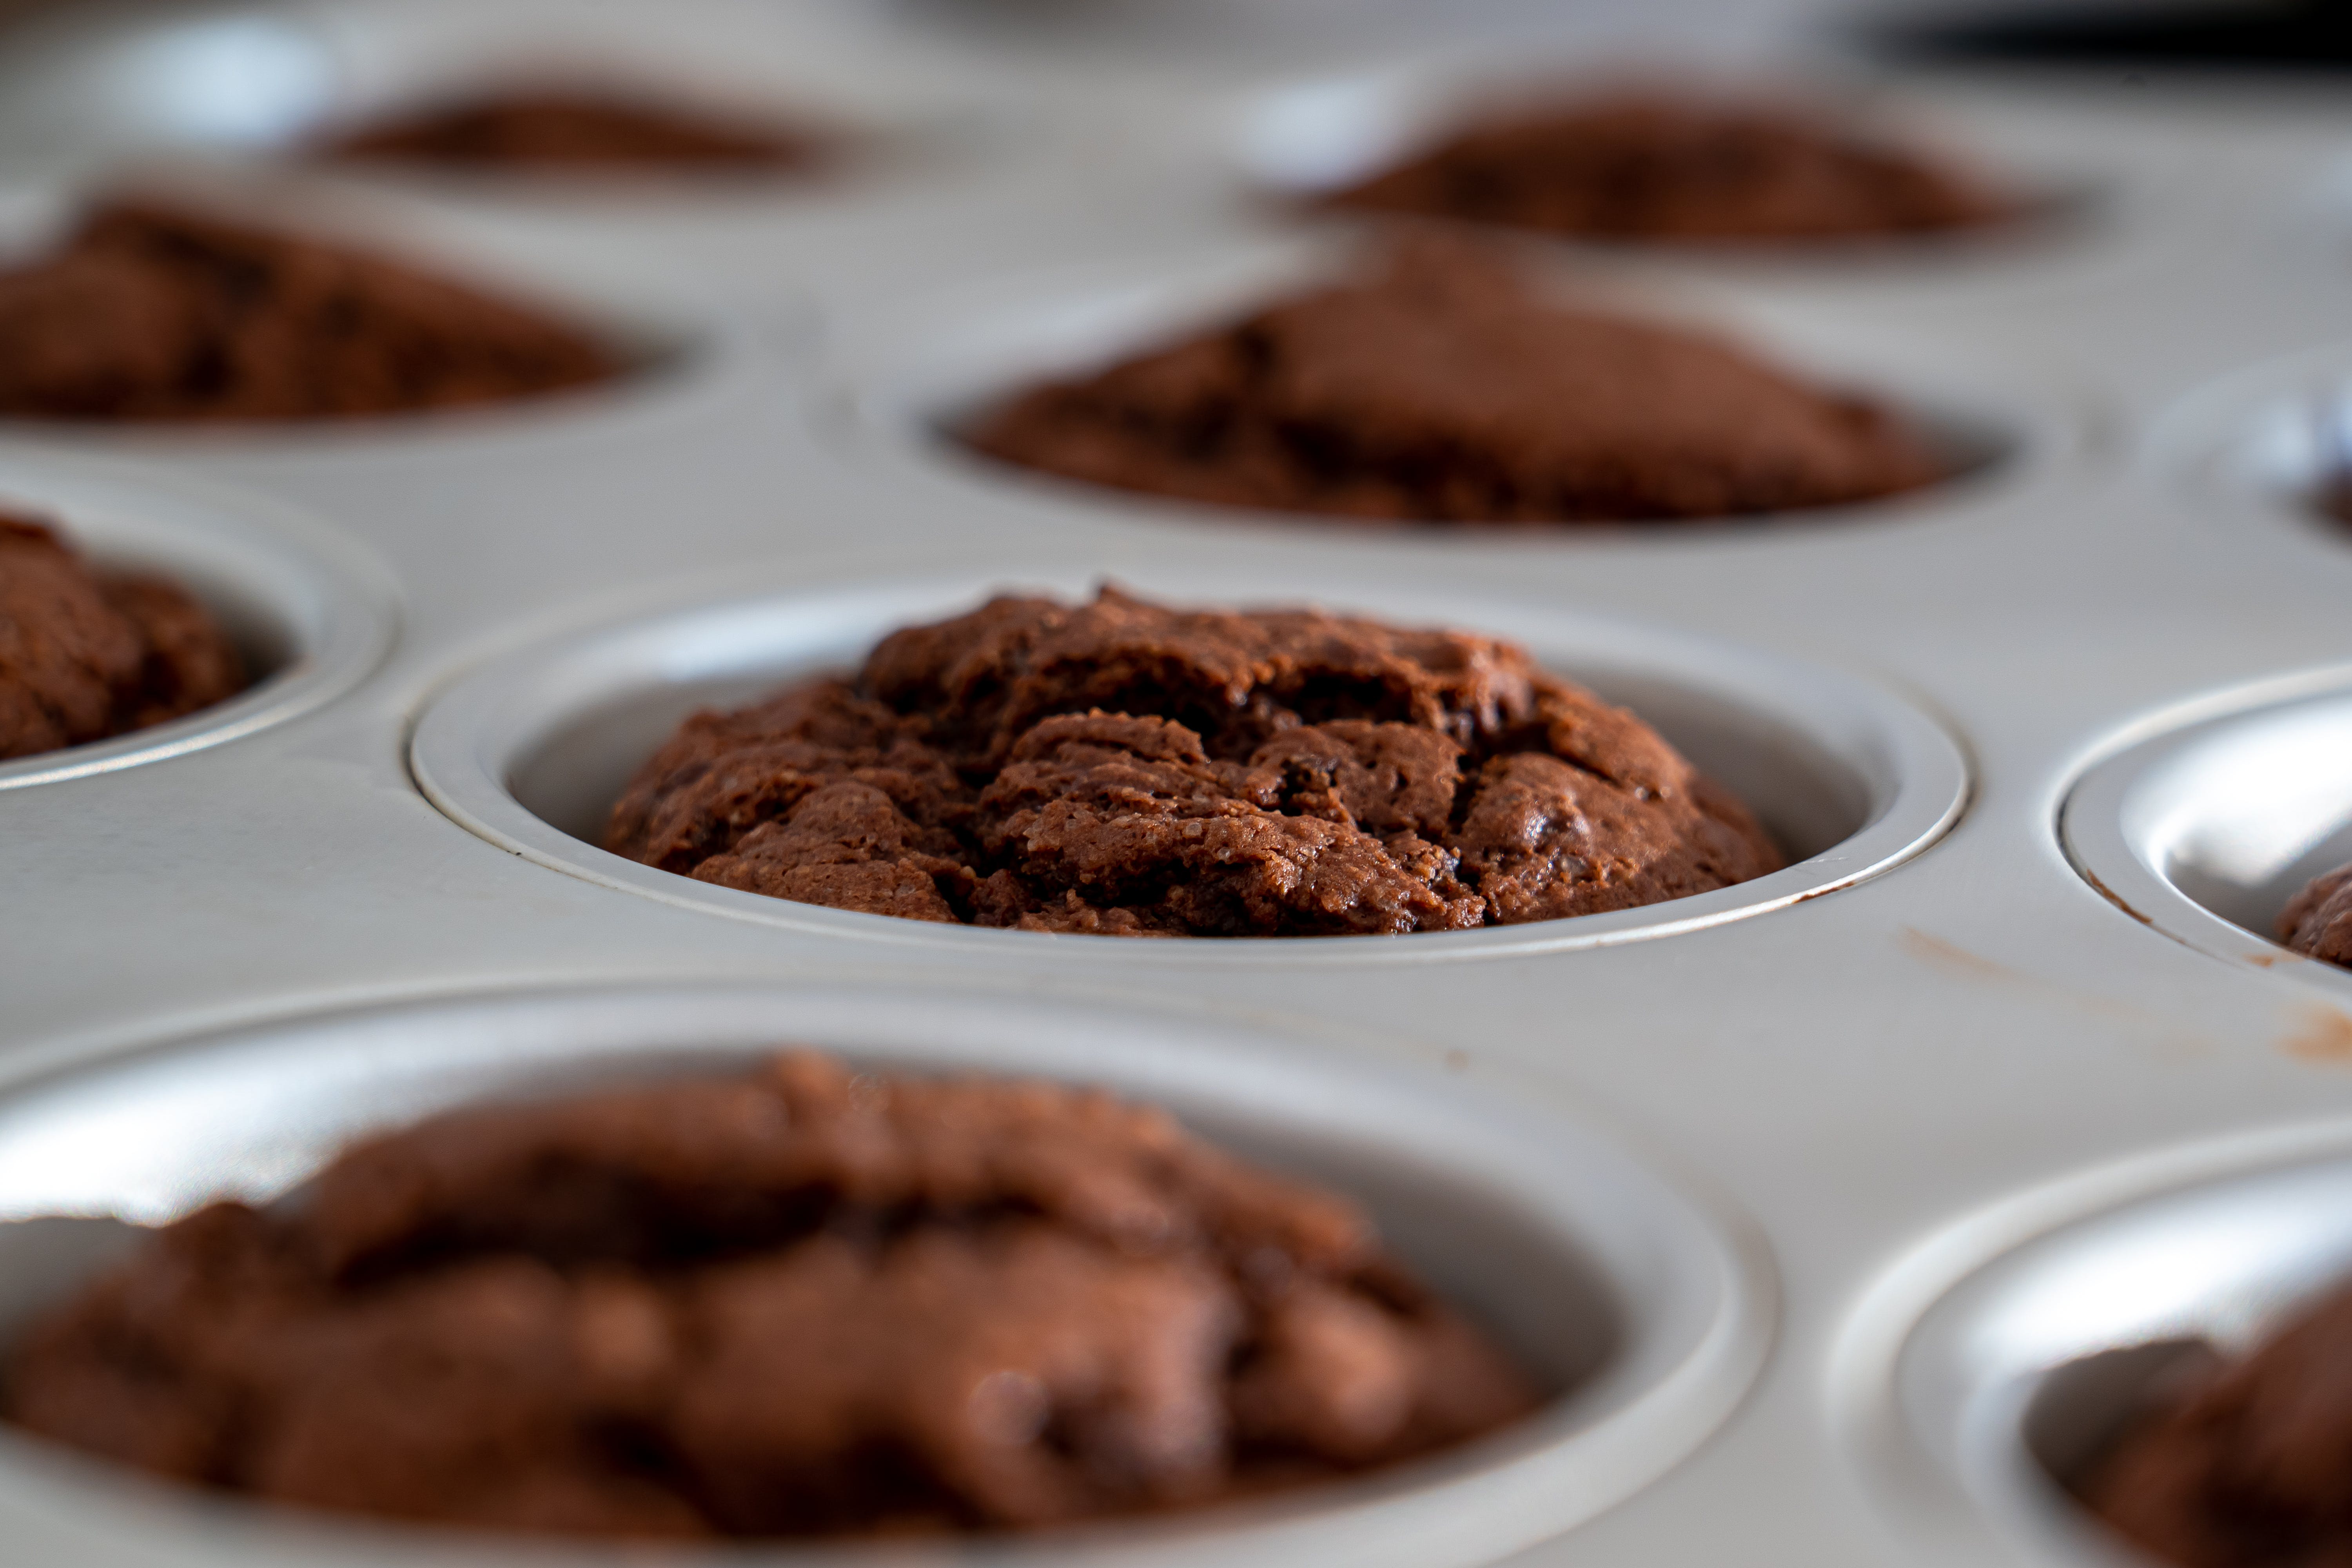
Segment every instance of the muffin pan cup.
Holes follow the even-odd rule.
[[[2147,1560],[2080,1508],[2070,1494],[2117,1437],[2199,1372],[2245,1354],[2311,1300],[2342,1284],[2352,1268],[2352,1230],[2345,1201],[2352,1192],[2352,1136],[2339,1122],[2165,1152],[2011,1201],[1965,1231],[1936,1237],[1902,1260],[1858,1314],[1843,1345],[1841,1414],[1856,1458],[1914,1521],[1927,1518],[1922,1561],[2124,1568]],[[1983,1234],[2037,1209],[2064,1216],[1986,1255]],[[1943,1287],[1921,1303],[1925,1282]]]
[[[832,346],[815,416],[863,460],[896,479],[936,485],[941,500],[1010,498],[1111,538],[1144,524],[1192,532],[1208,526],[1330,540],[1404,533],[1533,544],[1615,534],[1879,523],[1982,501],[2011,490],[2074,443],[2080,417],[2076,387],[2022,380],[1948,342],[1933,350],[1854,327],[1801,299],[1741,295],[1696,279],[1643,278],[1637,270],[1580,263],[1507,236],[1484,237],[1512,254],[1539,295],[1725,339],[1812,385],[1872,397],[1912,423],[1946,472],[1933,483],[1880,499],[1779,513],[1640,522],[1420,524],[1224,506],[1102,487],[991,458],[965,445],[958,432],[988,409],[1043,381],[1083,374],[1221,326],[1260,307],[1379,264],[1383,240],[1376,227],[1348,234],[1304,224],[1290,235],[1228,237],[1171,255],[985,274],[873,317]]]
[[[151,1048],[0,1091],[0,1271],[13,1323],[88,1275],[89,1257],[128,1240],[72,1215],[160,1222],[218,1195],[267,1203],[296,1187],[344,1141],[457,1104],[559,1093],[593,1084],[744,1069],[787,1044],[812,1045],[877,1069],[1074,1079],[1171,1110],[1197,1131],[1251,1159],[1350,1194],[1368,1205],[1394,1250],[1521,1357],[1552,1396],[1524,1422],[1429,1459],[1347,1482],[1170,1519],[1053,1532],[1016,1550],[1020,1562],[1182,1565],[1251,1556],[1311,1563],[1478,1563],[1559,1531],[1668,1468],[1728,1414],[1765,1355],[1776,1302],[1769,1265],[1744,1225],[1555,1107],[1502,1096],[1432,1067],[1385,1066],[1181,1017],[949,992],[705,984],[506,994],[299,1018]],[[134,1560],[146,1519],[109,1515],[112,1493],[140,1490],[194,1563],[316,1561],[338,1532],[399,1561],[436,1561],[429,1538],[406,1543],[379,1526],[327,1531],[290,1551],[264,1510],[237,1508],[37,1455],[47,1446],[15,1434],[0,1438],[0,1525],[14,1538],[30,1512],[76,1515],[52,1546],[93,1565]],[[765,1549],[772,1561],[871,1560],[872,1551],[807,1542]],[[26,1494],[63,1486],[86,1504],[77,1511],[30,1504]]]
[[[2095,185],[2088,209],[2030,242],[1720,266],[1530,245],[1560,281],[1748,335],[1794,366],[1916,409],[1975,469],[1890,503],[1696,527],[1440,531],[1222,512],[1024,479],[940,439],[974,401],[1216,315],[1333,260],[1350,240],[1245,198],[1232,130],[1270,86],[1355,69],[1378,18],[1286,30],[1283,58],[1062,51],[1051,16],[955,26],[939,5],[747,5],[764,30],[686,38],[762,81],[835,62],[845,111],[979,106],[934,179],[881,174],[813,202],[593,201],[271,175],[233,149],[203,172],[275,202],[289,226],[351,217],[677,352],[612,395],[467,416],[257,433],[14,429],[0,448],[0,499],[54,511],[98,555],[165,568],[218,603],[277,674],[247,698],[173,728],[0,771],[0,1194],[11,1208],[168,1215],[212,1190],[282,1191],[336,1134],[457,1099],[614,1070],[714,1065],[794,1037],[886,1059],[1102,1080],[1363,1185],[1407,1253],[1536,1342],[1604,1301],[1628,1327],[1574,1394],[1524,1432],[1387,1479],[1145,1530],[922,1545],[757,1549],[771,1561],[1255,1562],[1645,1568],[1659,1563],[2098,1564],[2116,1554],[2046,1478],[2185,1331],[2231,1339],[2352,1257],[2332,1219],[2352,1126],[2352,988],[2270,942],[2268,900],[2338,844],[2352,542],[2297,510],[2323,447],[2280,438],[2352,361],[2352,258],[2310,241],[2309,192],[2352,144],[2352,111],[2291,93],[1884,79],[1885,107],[1980,137],[1990,165]],[[1177,602],[1319,605],[1498,633],[1638,712],[1763,812],[1795,863],[1759,883],[1621,914],[1453,936],[1152,944],[918,925],[736,895],[617,859],[590,842],[619,784],[688,710],[855,661],[881,632],[1012,587],[1083,594],[1106,578]],[[384,1531],[187,1497],[0,1433],[0,1567],[529,1559],[538,1543]],[[0,226],[123,170],[124,142],[63,124],[33,159],[0,95]],[[405,40],[373,58],[387,92],[533,4],[363,8]],[[61,1287],[121,1232],[74,1220],[0,1227],[10,1310]],[[663,52],[693,28],[620,0],[594,26]],[[1401,58],[1403,78],[1469,81],[1535,59]],[[120,38],[152,40],[203,12],[125,16]],[[1444,21],[1467,58],[1503,3]],[[284,21],[347,15],[320,0],[236,13]],[[1142,29],[1155,0],[1106,7]]]
[[[2313,878],[2352,861],[2352,668],[2336,668],[2195,703],[2179,720],[2091,766],[2068,794],[2059,824],[2069,857],[2086,879],[2125,910],[2192,947],[2232,962],[2274,970],[2295,983],[2352,1003],[2352,972],[2305,958],[2279,943],[2274,921],[2286,902]]]
[[[332,700],[368,677],[393,645],[398,623],[396,593],[384,569],[353,541],[275,503],[123,464],[68,459],[0,446],[0,508],[54,523],[100,568],[159,574],[186,588],[210,609],[239,647],[252,679],[247,689],[223,702],[171,721],[110,739],[0,763],[0,792],[68,780],[168,759],[247,737]]]
[[[715,605],[633,622],[520,653],[462,678],[428,708],[417,725],[410,762],[420,788],[455,820],[499,846],[570,874],[656,899],[783,928],[975,952],[1049,942],[1067,964],[1085,952],[1152,964],[1395,963],[1595,947],[1687,931],[1780,909],[1879,875],[1925,849],[1959,816],[1969,790],[1964,757],[1935,721],[1894,695],[1855,679],[1686,634],[1551,606],[1384,589],[1334,590],[1322,607],[1407,624],[1470,626],[1522,640],[1543,666],[1641,713],[1706,772],[1741,796],[1780,843],[1792,864],[1749,882],[1647,907],[1475,931],[1415,934],[1404,945],[1379,937],[1156,942],[992,931],[817,908],[723,888],[635,863],[599,847],[604,822],[632,774],[689,711],[742,702],[798,678],[852,666],[890,628],[958,614],[1002,585],[1083,597],[1092,584],[1055,572],[1034,578],[1014,570],[965,582],[919,582]],[[1276,603],[1238,576],[1165,574],[1127,580],[1131,590],[1178,603]]]

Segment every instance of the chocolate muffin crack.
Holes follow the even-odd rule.
[[[1304,609],[1243,613],[1171,609],[1107,588],[1089,605],[1003,596],[971,615],[886,637],[854,677],[807,680],[741,710],[698,713],[642,770],[613,811],[605,843],[617,853],[710,883],[805,902],[943,922],[1129,935],[1276,936],[1461,930],[1626,908],[1724,887],[1780,868],[1783,858],[1749,814],[1635,718],[1541,670],[1516,646],[1459,631],[1406,629]]]

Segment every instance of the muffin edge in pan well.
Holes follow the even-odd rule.
[[[2222,959],[2267,970],[2352,1001],[2352,973],[2293,952],[2280,943],[2273,924],[2290,899],[2315,876],[2352,860],[2352,667],[2336,666],[2278,678],[2190,701],[2134,726],[2070,782],[2055,825],[2065,853],[2077,872],[2123,911],[2190,947]]]
[[[2153,1568],[2155,1561],[2101,1522],[2070,1491],[2130,1423],[2158,1406],[2186,1372],[2247,1351],[2293,1311],[2352,1275],[2352,1130],[2337,1120],[2155,1151],[2012,1197],[1920,1240],[1877,1279],[1840,1334],[1829,1393],[1846,1452],[1909,1552],[1937,1566],[2000,1561],[2053,1568]]]
[[[362,681],[386,656],[398,632],[397,594],[389,574],[358,543],[279,504],[146,468],[0,446],[0,508],[53,522],[68,541],[103,567],[154,573],[179,584],[212,610],[245,657],[253,679],[243,692],[180,719],[100,742],[0,762],[0,791],[82,777],[173,757],[247,736],[328,703]]]
[[[1471,1564],[1494,1559],[1590,1518],[1667,1469],[1728,1414],[1764,1359],[1776,1310],[1769,1267],[1743,1222],[1696,1199],[1571,1117],[1435,1069],[1291,1044],[1208,1021],[901,986],[877,991],[721,984],[482,995],[278,1021],[114,1057],[19,1085],[0,1100],[0,1216],[108,1215],[158,1221],[224,1193],[264,1200],[297,1185],[330,1149],[353,1135],[454,1105],[667,1071],[726,1070],[798,1040],[877,1066],[1089,1081],[1163,1106],[1234,1151],[1364,1198],[1399,1253],[1566,1393],[1517,1427],[1392,1474],[1158,1526],[1109,1526],[992,1545],[1001,1560],[1177,1565],[1228,1559],[1235,1549],[1301,1563]],[[361,1550],[353,1561],[416,1561],[389,1534],[205,1502],[8,1436],[0,1439],[0,1517],[86,1562],[130,1561],[163,1530],[208,1561],[315,1562],[327,1542]],[[0,1226],[0,1247],[16,1249],[5,1306],[15,1322],[90,1265],[92,1226]],[[791,1550],[790,1561],[831,1560],[821,1545]],[[449,1536],[409,1538],[446,1551]]]

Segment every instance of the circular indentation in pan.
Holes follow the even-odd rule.
[[[247,689],[228,700],[174,721],[102,742],[0,762],[0,790],[79,777],[171,757],[237,739],[318,707],[355,686],[379,664],[396,635],[395,598],[386,574],[358,546],[310,521],[254,500],[110,464],[0,451],[0,507],[55,521],[86,553],[103,565],[157,574],[183,585],[210,607],[237,645],[254,678]]]
[[[1724,1418],[1757,1372],[1771,1335],[1775,1300],[1768,1263],[1748,1237],[1571,1117],[1437,1069],[1330,1054],[1211,1022],[895,985],[881,990],[680,985],[479,997],[295,1020],[170,1046],[21,1086],[0,1097],[0,1313],[12,1321],[63,1291],[122,1236],[120,1228],[36,1215],[110,1215],[159,1222],[218,1194],[266,1199],[298,1184],[341,1142],[457,1103],[667,1071],[729,1070],[795,1041],[890,1068],[1029,1075],[1090,1083],[1169,1108],[1198,1131],[1248,1157],[1346,1191],[1368,1205],[1398,1253],[1563,1392],[1524,1424],[1425,1463],[1349,1483],[1160,1524],[1104,1528],[992,1546],[1005,1563],[1204,1563],[1240,1561],[1445,1568],[1490,1561],[1588,1519],[1671,1467]],[[356,1534],[179,1499],[13,1435],[0,1437],[0,1526],[30,1561],[316,1563]],[[871,1561],[856,1549],[817,1545],[762,1555],[761,1561]],[[392,1535],[370,1531],[368,1561],[416,1561]]]
[[[2273,922],[2290,897],[2314,876],[2352,860],[2352,670],[2338,667],[2203,701],[2153,734],[2113,752],[2084,773],[2065,795],[2059,824],[2067,853],[2086,879],[2126,910],[2180,941],[2223,958],[2263,967],[2292,968],[2297,979],[2352,995],[2352,973],[2302,959],[2276,943]]]
[[[2021,1197],[1924,1242],[1881,1279],[1842,1341],[1833,1387],[1853,1455],[1885,1495],[1916,1561],[1958,1566],[1994,1562],[2112,1568],[2147,1563],[2077,1504],[2068,1491],[2133,1418],[2158,1405],[2183,1374],[2248,1349],[2302,1302],[2352,1273],[2352,1134],[2338,1127],[2164,1153]]]
[[[1112,952],[1128,963],[1381,962],[1606,945],[1708,926],[1795,903],[1878,874],[1926,848],[1958,817],[1969,792],[1968,770],[1954,742],[1913,706],[1852,677],[1690,634],[1528,603],[1370,584],[1278,595],[1253,575],[1132,574],[1129,587],[1171,602],[1249,605],[1305,599],[1408,625],[1449,624],[1519,640],[1547,667],[1636,710],[1702,769],[1745,798],[1796,864],[1744,884],[1647,907],[1517,926],[1409,936],[1137,942],[947,925],[800,904],[701,883],[597,848],[609,810],[633,773],[690,711],[744,702],[795,677],[854,666],[889,630],[966,611],[1006,582],[1077,597],[1092,584],[1049,569],[999,577],[809,590],[671,613],[584,634],[499,660],[456,681],[420,721],[412,750],[412,771],[427,795],[457,822],[505,848],[591,881],[730,916],[796,929],[1005,954]]]
[[[1003,279],[914,306],[870,334],[848,333],[835,360],[845,383],[835,395],[854,437],[874,458],[909,478],[1056,505],[1088,521],[1205,523],[1338,531],[1412,525],[1221,506],[1088,484],[982,456],[959,435],[982,412],[1043,381],[1086,374],[1223,324],[1257,307],[1345,273],[1358,247],[1311,237],[1225,249],[1214,258]],[[2066,422],[2046,390],[2012,384],[1920,345],[1854,330],[1830,311],[1723,310],[1692,291],[1661,292],[1593,276],[1576,281],[1562,298],[1731,335],[1808,380],[1882,398],[1912,420],[1948,472],[1944,480],[1877,500],[1733,518],[1602,524],[1445,525],[1445,538],[1555,541],[1617,537],[1628,526],[1657,537],[1712,527],[1776,528],[1911,515],[2015,477],[2056,446]],[[1538,269],[1529,274],[1539,289],[1554,279]]]

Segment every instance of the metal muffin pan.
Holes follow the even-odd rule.
[[[278,504],[121,465],[0,448],[0,508],[53,523],[94,561],[110,569],[163,575],[188,590],[209,607],[238,647],[252,679],[248,689],[213,708],[113,739],[0,763],[0,792],[76,778],[168,759],[242,738],[328,703],[368,677],[388,651],[398,630],[397,596],[383,566],[355,543]]]
[[[1169,1109],[1223,1147],[1360,1197],[1401,1257],[1499,1335],[1558,1394],[1528,1422],[1455,1452],[1360,1481],[1155,1525],[1072,1531],[1037,1542],[1037,1561],[1169,1564],[1232,1561],[1235,1553],[1304,1563],[1473,1564],[1558,1532],[1633,1489],[1705,1437],[1734,1405],[1766,1353],[1775,1307],[1769,1267],[1744,1226],[1553,1107],[1511,1100],[1433,1068],[1381,1068],[1249,1032],[1138,1012],[935,992],[714,984],[509,994],[304,1017],[142,1050],[100,1066],[0,1089],[0,1268],[13,1320],[61,1293],[114,1238],[37,1216],[107,1216],[160,1223],[220,1195],[268,1202],[298,1185],[344,1141],[461,1102],[551,1093],[618,1079],[740,1069],[787,1043],[812,1044],[878,1068],[1034,1076],[1093,1083]],[[440,1561],[430,1537],[402,1553],[385,1531],[294,1535],[185,1497],[179,1507],[92,1464],[66,1465],[20,1436],[0,1439],[0,1529],[60,1560],[91,1561],[155,1531],[190,1563],[310,1562],[339,1546],[370,1560]],[[57,1508],[59,1484],[100,1505],[116,1490],[145,1492],[153,1519]],[[722,1560],[868,1561],[870,1552],[803,1547]]]
[[[1937,1238],[1901,1262],[1858,1317],[1847,1347],[1854,1359],[1846,1435],[1892,1494],[1916,1504],[1899,1516],[1917,1562],[2033,1564],[2040,1568],[2123,1568],[2147,1560],[2082,1510],[2068,1491],[2123,1432],[2194,1373],[2245,1353],[2309,1300],[2352,1278],[2352,1135],[2340,1124],[2183,1151],[2079,1179],[2062,1191],[2034,1194],[1986,1219],[2017,1223],[2033,1207],[2042,1227],[1986,1257],[1980,1247],[1992,1225]],[[1913,1317],[1918,1288],[1939,1279],[1943,1289]]]
[[[1330,598],[1324,606],[1412,625],[1460,625],[1517,638],[1546,666],[1640,713],[1704,770],[1746,800],[1790,856],[1791,866],[1747,883],[1643,908],[1472,931],[1384,938],[1265,939],[1148,944],[1147,963],[1373,963],[1604,945],[1691,931],[1809,900],[1884,872],[1925,849],[1955,821],[1968,800],[1969,773],[1959,750],[1928,716],[1869,684],[1686,634],[1538,605],[1463,601],[1393,589]],[[1071,963],[1083,952],[1135,947],[1122,939],[990,931],[793,904],[642,866],[597,847],[609,811],[638,767],[690,711],[745,701],[796,678],[854,667],[889,630],[973,608],[1000,585],[1085,597],[1093,584],[1064,576],[919,583],[720,604],[633,622],[520,653],[460,679],[420,719],[410,757],[415,777],[437,805],[470,830],[540,863],[632,892],[782,927],[979,951],[1049,942]],[[1246,578],[1221,575],[1136,580],[1133,589],[1172,601],[1230,604],[1255,597]]]
[[[1703,269],[1630,251],[1554,259],[1937,413],[2013,454],[1979,478],[1892,504],[1734,527],[1454,533],[1292,523],[1030,483],[940,449],[938,423],[1033,370],[1080,362],[1239,298],[1329,241],[1237,198],[1236,110],[1272,84],[1362,68],[1361,36],[1330,19],[1287,32],[1281,59],[1057,48],[1052,19],[957,28],[938,4],[861,10],[856,24],[985,98],[1013,83],[1064,136],[1005,140],[991,182],[844,192],[841,225],[717,224],[656,201],[596,223],[549,223],[528,199],[415,200],[314,181],[279,186],[289,222],[331,198],[363,202],[394,233],[628,320],[703,326],[741,305],[814,319],[802,355],[713,331],[729,366],[583,404],[371,427],[224,435],[21,430],[45,471],[121,448],[317,517],[385,562],[408,625],[374,679],[232,745],[0,795],[0,1067],[26,1091],[282,1038],[422,1083],[446,1066],[413,1032],[353,1039],[326,1019],[404,1002],[436,1018],[629,981],[660,993],[824,991],[845,1042],[936,991],[965,998],[973,1033],[924,1032],[982,1066],[1057,1069],[1013,1037],[1047,1011],[1115,1016],[1072,1073],[1240,1106],[1261,1053],[1345,1097],[1360,1080],[1430,1090],[1429,1126],[1461,1130],[1451,1094],[1593,1128],[1745,1217],[1707,1221],[1781,1296],[1770,1353],[1667,1442],[1570,1508],[1567,1489],[1489,1510],[1453,1479],[1412,1492],[1397,1561],[1448,1563],[1510,1552],[1515,1568],[1644,1568],[1661,1562],[1997,1562],[2063,1510],[2011,1528],[1916,1434],[1901,1346],[1958,1280],[2033,1237],[2155,1193],[2340,1152],[2352,1102],[2340,988],[2308,964],[2212,962],[2099,894],[2071,860],[2060,812],[2095,770],[2142,741],[2339,691],[2352,547],[2210,462],[2296,364],[2352,343],[2352,263],[2305,243],[2312,178],[2352,148],[2352,110],[2316,95],[1890,79],[1874,88],[1896,120],[1916,107],[2016,170],[2081,168],[2115,197],[2050,244]],[[1704,763],[1746,785],[1807,849],[1868,818],[1883,787],[1909,858],[1825,897],[1697,921],[1665,905],[1595,941],[1465,943],[1466,963],[1421,964],[1447,942],[1150,944],[939,931],[749,900],[613,861],[571,835],[684,709],[856,657],[898,616],[946,614],[995,585],[1082,590],[1104,576],[1176,598],[1322,603],[1509,634],[1654,717]],[[407,1546],[187,1500],[9,1444],[0,1563],[413,1561]],[[114,1164],[257,1080],[224,1072],[221,1096],[148,1079],[157,1115],[42,1157],[50,1174]],[[1364,1514],[1338,1495],[1221,1556],[1250,1563],[1365,1556]],[[117,170],[121,149],[88,144],[0,195],[0,213],[71,194],[68,168]],[[1024,1568],[1093,1548],[1014,1540],[953,1551]],[[659,50],[665,16],[617,2],[597,15]],[[1498,77],[1522,59],[1440,60],[1432,47],[1390,63]],[[1969,1451],[2030,1478],[2017,1425]],[[509,1562],[535,1548],[446,1540],[436,1552]],[[458,49],[475,24],[438,5],[415,15]],[[2148,1225],[2199,1235],[2189,1209],[2155,1205]],[[2142,1331],[2119,1320],[2078,1341],[2086,1352]],[[34,1252],[10,1251],[12,1278],[55,1279]],[[285,1082],[315,1085],[289,1043]],[[758,1035],[805,1033],[770,1010]]]
[[[2352,861],[2352,668],[2337,668],[2196,703],[2181,719],[2091,767],[2067,796],[2061,825],[2069,855],[2086,878],[2129,911],[2179,940],[2225,959],[2283,970],[2352,1002],[2352,972],[2305,960],[2277,944],[2274,921],[2292,896],[2314,877]]]

